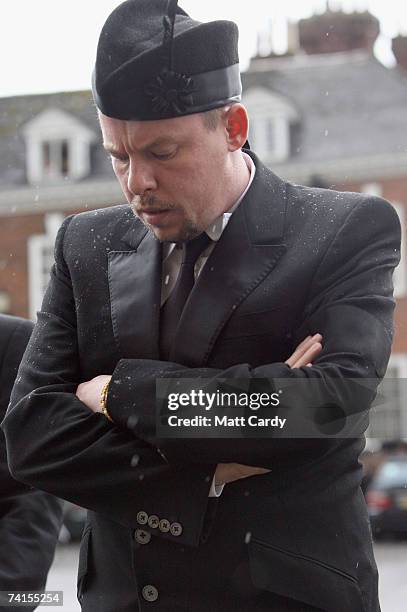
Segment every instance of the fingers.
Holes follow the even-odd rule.
[[[235,463],[231,463],[227,464],[218,464],[215,473],[215,484],[217,485],[230,483],[241,479],[253,476],[266,474],[271,471],[269,469],[265,468],[249,466]]]
[[[320,353],[322,350],[322,345],[319,341],[310,346],[306,351],[294,364],[292,367],[293,369],[307,366],[312,365],[312,363]]]
[[[296,351],[301,349],[306,345],[310,342],[309,341],[314,337],[310,335],[309,335],[296,347]]]
[[[312,345],[314,341],[320,341],[323,337],[319,334],[312,336],[307,336],[297,347],[294,352],[289,358],[286,362],[292,368],[296,362],[301,358]]]
[[[322,335],[318,333],[313,336],[309,336],[304,339],[297,347],[292,355],[284,362],[292,368],[305,366],[313,360],[319,354],[322,349],[321,340],[322,342]],[[305,357],[308,355],[308,358]]]
[[[241,471],[242,477],[247,477],[247,476],[264,474],[269,472],[270,470],[266,468],[257,467],[249,466],[241,464],[238,464],[239,467]]]

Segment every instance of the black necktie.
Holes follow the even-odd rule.
[[[184,307],[190,293],[194,285],[194,269],[196,261],[202,252],[207,248],[211,240],[205,232],[191,240],[182,244],[182,262],[176,283],[171,293],[161,309],[160,320],[160,344],[161,358],[168,361],[177,328]]]

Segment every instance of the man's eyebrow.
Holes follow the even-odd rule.
[[[166,136],[162,136],[148,143],[141,148],[142,152],[159,146],[172,145],[176,144],[174,140]],[[123,157],[127,157],[127,153],[122,151],[113,145],[108,143],[104,143],[103,146],[106,151],[110,154],[116,157],[122,158]]]
[[[105,144],[104,142],[103,146],[106,152],[116,157],[125,157],[126,155],[126,153],[122,154],[124,153],[122,152],[114,146],[109,144]]]

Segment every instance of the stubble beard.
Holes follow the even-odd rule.
[[[148,229],[160,242],[186,242],[198,236],[203,230],[196,225],[193,221],[187,218],[184,220],[183,224],[178,230],[176,235],[172,235],[162,239],[156,235],[154,226],[145,221],[139,213],[145,208],[150,208],[158,211],[163,210],[172,210],[176,208],[176,204],[172,202],[166,202],[161,200],[150,194],[143,196],[135,196],[130,204],[133,213]]]

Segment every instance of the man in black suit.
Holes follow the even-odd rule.
[[[34,591],[44,589],[48,571],[52,562],[62,519],[62,507],[60,501],[47,493],[33,489],[13,479],[8,471],[5,440],[2,433],[0,440],[0,591]],[[19,318],[0,314],[0,419],[5,415],[12,389],[20,362],[31,334],[33,326],[32,322]],[[3,606],[0,601],[0,612],[8,611],[11,607]],[[23,608],[34,610],[36,606]]]
[[[200,379],[214,386],[220,381],[287,381],[303,384],[292,391],[292,408],[306,420],[337,425],[369,410],[375,388],[354,385],[350,396],[348,379],[380,379],[385,373],[392,342],[392,272],[399,259],[400,229],[394,209],[381,198],[292,185],[275,176],[247,147],[248,117],[240,99],[236,25],[230,22],[197,23],[171,0],[128,0],[110,15],[100,36],[93,86],[104,142],[128,204],[66,218],[58,234],[51,278],[4,425],[12,470],[17,477],[90,509],[79,556],[78,593],[84,611],[265,612],[273,611],[378,612],[377,575],[366,508],[360,488],[362,473],[357,459],[365,443],[361,430],[339,436],[285,436],[183,439],[160,437],[156,429],[156,379]],[[305,400],[312,381],[319,383],[323,409],[315,420]]]

